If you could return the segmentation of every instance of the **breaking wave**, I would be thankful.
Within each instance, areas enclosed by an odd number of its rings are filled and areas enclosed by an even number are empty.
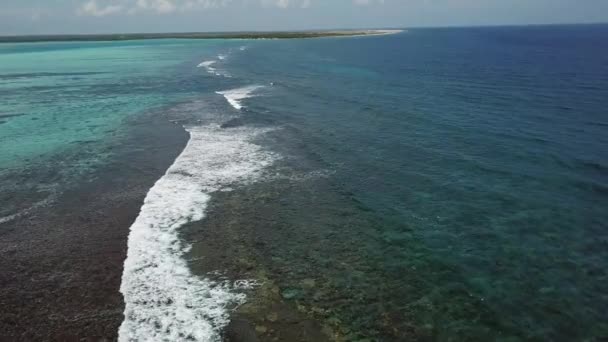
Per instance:
[[[251,141],[268,130],[243,127],[224,129],[215,125],[188,128],[190,139],[184,150],[165,174],[149,191],[139,214],[130,230],[127,258],[124,265],[121,289],[125,302],[124,320],[119,330],[119,341],[183,340],[202,341],[219,341],[221,329],[229,322],[228,309],[243,302],[245,296],[235,290],[248,282],[217,282],[192,274],[184,258],[190,247],[179,240],[178,230],[187,223],[202,220],[212,194],[217,191],[228,191],[232,185],[253,182],[262,177],[264,169],[273,163],[276,157]]]
[[[253,85],[251,86],[243,87],[230,90],[216,92],[216,93],[224,96],[231,106],[240,111],[243,107],[242,100],[255,96],[252,93],[263,87],[258,85]]]

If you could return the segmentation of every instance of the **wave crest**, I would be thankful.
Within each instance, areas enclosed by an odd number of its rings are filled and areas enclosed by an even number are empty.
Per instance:
[[[215,92],[218,94],[224,96],[231,106],[240,111],[243,107],[242,100],[255,96],[252,93],[263,87],[259,85],[252,85],[246,87],[238,88],[230,90]]]

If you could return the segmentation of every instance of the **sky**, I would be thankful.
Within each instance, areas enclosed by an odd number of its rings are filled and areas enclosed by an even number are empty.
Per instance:
[[[468,26],[608,22],[608,0],[0,0],[0,35],[159,32],[255,31],[355,28],[396,28],[442,26]]]

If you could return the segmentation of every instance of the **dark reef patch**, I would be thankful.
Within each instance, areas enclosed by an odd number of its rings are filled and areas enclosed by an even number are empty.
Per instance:
[[[133,119],[131,134],[116,143],[115,157],[85,179],[76,179],[51,203],[39,207],[0,225],[0,283],[2,287],[0,294],[0,340],[29,341],[115,340],[123,317],[124,303],[119,291],[130,225],[136,217],[147,192],[185,146],[187,135],[182,128],[171,124],[160,115],[143,115]],[[0,199],[0,206],[6,202],[36,194],[28,189],[22,189],[24,193],[4,194]],[[55,162],[62,163],[59,157]]]

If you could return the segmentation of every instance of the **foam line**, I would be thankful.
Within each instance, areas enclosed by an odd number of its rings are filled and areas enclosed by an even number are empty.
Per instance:
[[[125,262],[120,290],[125,300],[125,318],[119,330],[119,341],[220,341],[220,330],[229,322],[228,308],[243,302],[245,295],[234,292],[234,286],[228,283],[218,283],[192,274],[184,258],[190,247],[178,238],[179,228],[190,222],[202,220],[205,216],[205,210],[212,194],[217,191],[225,191],[235,184],[252,182],[260,178],[264,169],[272,163],[276,157],[250,141],[265,130],[243,127],[222,129],[218,126],[189,127],[190,139],[186,147],[166,173],[149,191],[138,216],[130,229],[127,258]]]
[[[3,224],[11,221],[26,215],[30,213],[32,211],[40,207],[48,205],[55,197],[55,195],[50,195],[50,196],[43,200],[35,203],[30,207],[13,214],[7,216],[1,217],[0,218],[0,224]]]

